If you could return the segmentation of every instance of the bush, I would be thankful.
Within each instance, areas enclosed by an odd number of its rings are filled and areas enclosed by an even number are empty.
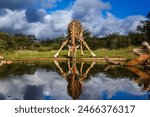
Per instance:
[[[110,40],[110,45],[109,43],[110,47],[107,48],[114,49],[118,49],[127,47],[131,45],[131,41],[128,37],[124,36],[119,36],[115,38]]]

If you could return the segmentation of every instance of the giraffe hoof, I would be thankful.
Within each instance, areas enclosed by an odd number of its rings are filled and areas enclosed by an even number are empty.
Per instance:
[[[57,56],[59,55],[54,55],[55,58],[59,57]]]
[[[55,59],[54,63],[57,65],[58,65],[58,63]]]
[[[95,53],[94,55],[93,53],[93,57],[96,57]]]

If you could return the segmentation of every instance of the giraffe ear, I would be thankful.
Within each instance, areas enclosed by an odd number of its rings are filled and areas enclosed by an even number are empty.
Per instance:
[[[79,45],[77,45],[76,48],[79,48]]]
[[[71,49],[71,45],[67,45],[69,49],[70,47]]]

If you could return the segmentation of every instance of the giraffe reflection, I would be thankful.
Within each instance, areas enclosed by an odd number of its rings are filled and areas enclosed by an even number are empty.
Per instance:
[[[68,60],[68,72],[64,72],[63,68],[59,65],[58,61],[55,60],[54,62],[57,67],[59,70],[63,78],[65,78],[68,82],[67,91],[68,89],[68,94],[74,99],[78,99],[82,92],[83,84],[84,79],[86,78],[91,69],[92,68],[93,68],[96,63],[94,62],[92,62],[90,66],[86,69],[85,73],[83,73],[84,63],[85,62],[81,62],[80,69],[78,70],[76,65],[76,61],[74,61]]]

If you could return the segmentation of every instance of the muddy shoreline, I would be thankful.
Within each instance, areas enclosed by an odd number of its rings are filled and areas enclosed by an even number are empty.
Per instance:
[[[53,60],[62,61],[66,61],[72,59],[70,58],[22,58],[20,59],[16,59],[13,61],[55,61]],[[102,62],[106,62],[105,58],[76,58],[77,61],[86,61],[89,62],[87,61],[91,62],[89,61]],[[127,62],[127,59],[125,58],[109,58],[113,61],[122,62]]]

